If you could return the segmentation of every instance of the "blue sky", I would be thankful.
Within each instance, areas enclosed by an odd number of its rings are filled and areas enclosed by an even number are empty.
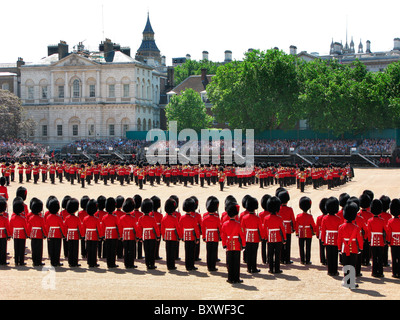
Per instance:
[[[96,50],[104,36],[123,46],[130,46],[133,55],[140,45],[148,11],[155,34],[157,46],[166,57],[167,65],[171,65],[172,58],[191,54],[192,59],[201,59],[202,50],[208,51],[210,60],[223,62],[225,50],[231,50],[235,59],[240,60],[249,48],[265,50],[276,46],[289,53],[289,45],[295,45],[301,51],[328,53],[331,40],[346,42],[346,23],[348,32],[348,42],[352,35],[357,48],[361,38],[365,49],[365,41],[370,39],[372,51],[384,51],[393,49],[393,39],[400,36],[400,20],[398,16],[400,5],[399,0],[365,1],[354,0],[350,1],[337,0],[333,2],[310,0],[296,1],[292,0],[280,1],[251,0],[243,1],[210,0],[194,1],[173,0],[169,1],[161,0],[138,1],[116,0],[111,1],[97,0],[75,0],[61,1],[39,0],[35,1],[22,0],[3,3],[0,7],[3,13],[0,22],[2,34],[0,62],[15,62],[19,56],[28,62],[36,61],[47,55],[47,46],[63,40],[69,44],[70,49],[81,41],[91,50]]]

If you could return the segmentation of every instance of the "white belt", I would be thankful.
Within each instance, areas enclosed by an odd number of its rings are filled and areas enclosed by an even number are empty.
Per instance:
[[[97,231],[97,229],[86,229],[86,231]]]
[[[135,228],[131,227],[133,228],[123,228],[123,231],[128,230],[133,230]]]
[[[191,231],[195,229],[193,228],[189,228],[191,229],[184,229],[185,233],[187,231]]]
[[[173,228],[167,228],[164,230],[169,231],[174,231],[177,229]],[[185,230],[186,230],[186,229],[185,228]]]
[[[269,229],[269,233],[278,231],[281,229]]]
[[[57,226],[50,226],[50,229],[58,229],[61,227]]]
[[[372,236],[377,235],[383,235],[383,233],[381,232],[371,232],[371,234]]]
[[[14,228],[14,230],[24,230],[24,228]]]
[[[143,231],[146,231],[153,230],[153,228],[143,228]],[[114,228],[115,228],[115,227],[114,226]]]
[[[41,227],[32,227],[32,230],[41,230]]]
[[[78,231],[78,229],[77,228],[71,229],[73,228],[69,228],[68,231]]]
[[[207,229],[207,232],[213,232],[218,231],[218,229]]]
[[[110,229],[113,230],[111,229],[116,229],[115,225],[114,227],[106,227],[106,230]]]

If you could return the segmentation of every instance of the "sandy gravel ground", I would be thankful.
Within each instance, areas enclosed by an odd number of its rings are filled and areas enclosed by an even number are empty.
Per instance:
[[[132,270],[125,270],[122,260],[118,262],[119,268],[108,271],[105,261],[101,259],[99,269],[88,269],[86,261],[80,261],[82,267],[73,269],[68,267],[68,262],[63,259],[64,266],[49,271],[50,264],[47,258],[47,245],[44,246],[45,268],[33,268],[30,256],[30,240],[27,241],[27,267],[15,267],[13,256],[13,240],[8,241],[9,266],[0,268],[0,282],[2,286],[0,293],[0,300],[28,299],[50,299],[107,300],[111,299],[148,300],[239,300],[288,299],[301,300],[306,299],[329,300],[333,298],[361,300],[370,299],[400,299],[400,279],[391,278],[391,267],[385,267],[385,278],[379,279],[371,277],[371,267],[362,267],[363,276],[357,279],[359,289],[351,290],[341,287],[342,275],[335,277],[328,276],[326,266],[319,264],[319,251],[317,238],[313,237],[311,261],[312,265],[306,266],[300,265],[297,238],[292,236],[292,266],[282,266],[283,273],[278,275],[268,274],[267,266],[262,264],[260,249],[258,259],[260,274],[247,274],[245,263],[241,268],[243,284],[231,285],[226,282],[227,274],[225,263],[225,253],[221,246],[219,250],[220,261],[217,272],[208,272],[206,265],[205,242],[201,243],[201,261],[196,263],[198,270],[187,272],[182,261],[177,262],[177,271],[168,272],[165,261],[165,242],[161,243],[160,254],[164,259],[157,261],[157,269],[147,271],[143,260],[135,261],[139,268]],[[400,197],[400,169],[355,169],[355,180],[344,186],[330,190],[325,187],[315,191],[308,186],[305,193],[301,194],[295,186],[288,188],[291,198],[289,205],[294,208],[295,214],[299,213],[298,201],[303,194],[309,196],[313,202],[312,213],[315,219],[319,214],[318,205],[322,197],[337,196],[344,191],[357,197],[366,189],[371,189],[377,198],[384,194],[392,198]],[[178,195],[182,203],[185,198],[195,194],[199,198],[201,213],[205,212],[205,202],[208,196],[213,195],[219,197],[221,210],[226,196],[232,193],[240,202],[244,195],[249,194],[260,199],[265,193],[274,194],[277,186],[260,189],[257,185],[240,189],[236,186],[227,188],[221,193],[218,185],[202,188],[198,186],[146,186],[140,192],[143,198],[159,195],[163,203],[172,194]],[[37,197],[45,201],[49,195],[56,195],[60,200],[67,194],[78,199],[85,194],[95,198],[102,194],[106,196],[132,196],[140,191],[133,185],[126,185],[122,187],[117,184],[105,186],[99,184],[88,186],[84,189],[77,185],[72,186],[68,183],[52,185],[48,182],[35,185],[31,183],[23,183],[28,190],[28,202],[33,197]],[[12,199],[19,184],[14,182],[9,188],[10,199]],[[184,258],[184,245],[180,243],[180,256]]]

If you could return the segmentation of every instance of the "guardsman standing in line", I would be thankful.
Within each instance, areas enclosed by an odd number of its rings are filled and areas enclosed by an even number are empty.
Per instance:
[[[26,219],[21,216],[24,211],[24,204],[22,200],[18,197],[13,200],[13,214],[10,220],[10,228],[13,236],[14,242],[14,257],[16,266],[24,266],[27,264],[24,262],[25,246],[26,240],[28,236],[27,231],[27,226]]]
[[[208,271],[217,271],[218,269],[216,268],[218,249],[218,244],[220,240],[220,230],[221,224],[218,215],[219,200],[215,196],[211,196],[206,200],[206,205],[207,213],[203,216],[202,227],[202,231],[203,239],[206,243],[207,261],[207,265]]]
[[[142,202],[142,197],[138,194],[137,194],[133,197],[134,203],[134,209],[133,214],[134,216],[137,220],[138,221],[143,214],[140,210]],[[137,244],[137,259],[143,259],[143,243],[140,241],[138,241]],[[137,237],[138,238],[142,237],[141,236],[138,232]]]
[[[400,200],[396,198],[391,201],[390,208],[390,212],[393,218],[388,221],[387,226],[387,240],[389,243],[391,248],[392,266],[392,276],[395,278],[400,278],[400,217],[399,219],[400,211]]]
[[[19,164],[17,169],[18,169],[19,178],[19,182],[20,184],[23,183],[23,176],[24,170],[24,166],[22,161],[19,161]]]
[[[246,253],[247,271],[250,273],[256,273],[260,272],[260,269],[257,269],[257,255],[259,243],[264,238],[264,232],[260,218],[254,213],[258,208],[258,203],[257,199],[250,196],[246,202],[246,208],[248,212],[241,220],[241,226],[246,236]]]
[[[159,210],[161,206],[161,202],[160,198],[156,196],[153,196],[150,198],[153,203],[153,210],[150,214],[150,216],[154,217],[158,227],[160,231],[161,229],[161,221],[163,217],[163,216]],[[159,253],[160,241],[157,241],[156,244],[155,250],[155,254],[156,260],[159,260],[163,258],[159,256]]]
[[[99,220],[101,227],[102,225],[102,221],[103,217],[108,213],[105,211],[106,201],[106,197],[102,195],[100,195],[97,199],[97,207],[98,211],[95,214],[95,215]],[[104,245],[104,236],[100,237],[99,236],[98,251],[98,257],[101,258],[105,258]],[[101,233],[104,234],[104,232]]]
[[[79,202],[76,198],[71,198],[66,205],[66,210],[68,214],[64,219],[64,223],[66,231],[67,238],[68,252],[68,263],[70,267],[79,267],[78,261],[79,251],[79,241],[82,235],[81,231],[82,229],[80,220],[78,216],[75,216],[75,214],[79,209]]]
[[[285,229],[283,223],[283,219],[276,214],[279,212],[281,206],[281,202],[277,196],[268,199],[267,204],[267,209],[270,214],[265,217],[264,222],[264,228],[267,240],[268,246],[268,251],[269,273],[281,273],[280,265],[282,244],[286,241],[286,236]]]
[[[261,199],[260,204],[261,202],[261,206],[263,209],[263,211],[259,213],[259,215],[262,225],[262,229],[265,230],[265,224],[264,226],[265,218],[265,217],[269,215],[270,213],[267,209],[267,202],[270,197],[271,199],[271,195],[267,194],[265,194]],[[264,238],[261,243],[262,243],[261,253],[262,259],[262,261],[265,265],[267,262],[267,240],[268,239]]]
[[[275,195],[281,200],[281,206],[278,214],[283,220],[285,231],[285,235],[286,241],[282,247],[281,256],[281,262],[284,264],[292,264],[293,262],[291,259],[291,238],[292,234],[295,230],[295,218],[293,208],[288,205],[290,198],[288,191],[284,189],[279,191],[279,187]]]
[[[198,224],[196,220],[193,215],[195,211],[196,206],[194,198],[186,198],[183,204],[183,210],[186,214],[181,216],[179,223],[179,232],[182,236],[185,244],[185,266],[187,271],[197,270],[197,267],[195,267],[195,245],[199,240],[200,236],[200,232]]]
[[[95,199],[90,199],[87,204],[86,208],[87,216],[83,220],[83,230],[85,237],[86,242],[87,258],[87,263],[89,268],[98,267],[97,260],[97,248],[100,238],[103,236],[101,232],[101,227],[99,219],[94,215],[97,211],[97,205]]]
[[[29,159],[25,164],[25,170],[26,180],[28,183],[31,179],[32,171],[32,164]]]
[[[49,168],[49,174],[51,183],[54,184],[55,182],[56,169],[56,164],[53,162],[51,162],[51,164]]]
[[[327,215],[323,217],[321,225],[321,240],[326,250],[326,259],[328,270],[328,275],[333,276],[339,275],[338,270],[338,247],[337,242],[338,230],[342,222],[340,218],[336,215],[339,209],[339,200],[335,197],[331,197],[327,199],[325,204],[325,208]]]
[[[124,202],[122,208],[125,214],[119,219],[119,230],[121,230],[121,233],[123,245],[124,264],[126,269],[133,268],[138,268],[134,264],[136,249],[137,220],[132,213],[134,209],[134,202],[132,198],[127,198]]]
[[[165,251],[166,249],[166,261],[168,270],[175,270],[176,268],[175,264],[177,249],[178,244],[179,246],[179,240],[181,239],[182,235],[179,234],[179,224],[178,220],[174,215],[175,210],[177,206],[175,201],[171,198],[166,200],[164,207],[164,210],[166,213],[161,222],[161,234],[166,244]]]
[[[117,246],[118,240],[120,236],[118,226],[118,218],[113,214],[115,210],[116,206],[115,205],[116,201],[112,196],[106,199],[105,207],[107,214],[103,216],[101,222],[102,228],[102,232],[105,236],[104,251],[107,262],[107,268],[117,268],[116,261]]]
[[[382,213],[382,203],[379,199],[374,199],[371,203],[371,212],[374,216],[368,220],[367,225],[367,230],[368,240],[370,244],[372,257],[372,277],[383,277],[383,259],[384,247],[386,239],[386,225],[385,221],[378,216]]]
[[[145,260],[146,266],[148,270],[156,269],[155,262],[155,253],[156,241],[159,241],[160,237],[160,231],[155,219],[149,215],[153,210],[153,202],[149,199],[144,199],[141,206],[141,211],[143,212],[143,216],[139,218],[138,223],[138,231],[139,241],[143,241],[143,245],[145,253]]]
[[[390,207],[391,200],[388,196],[384,195],[383,194],[380,198],[380,199],[382,203],[382,213],[378,216],[381,218],[385,221],[385,226],[387,227],[388,220],[389,221],[392,217],[392,216],[388,211]],[[384,251],[383,256],[383,266],[385,267],[389,267],[388,258],[388,242],[385,241]]]
[[[48,204],[49,214],[46,219],[45,223],[46,227],[46,231],[48,235],[48,245],[51,264],[54,267],[63,266],[60,262],[61,244],[61,240],[64,236],[66,232],[61,216],[57,215],[60,209],[60,203],[56,198],[52,198]]]
[[[40,214],[43,210],[43,202],[38,199],[34,199],[31,204],[31,211],[32,215],[29,217],[27,225],[28,227],[27,233],[31,240],[32,263],[34,267],[38,266],[42,266],[45,264],[42,262],[43,252],[43,239],[47,236],[46,231],[45,223],[44,219]]]
[[[113,214],[117,217],[118,221],[125,215],[125,213],[122,209],[122,207],[125,201],[125,198],[122,196],[120,195],[115,198],[115,203],[116,209]],[[122,259],[123,257],[123,244],[122,237],[123,237],[122,233],[122,229],[119,227],[120,236],[118,240],[117,247],[117,257],[118,259]],[[133,210],[134,209],[130,210],[133,211]]]
[[[5,177],[0,177],[0,196],[5,198],[6,201],[8,201],[8,190],[6,186],[5,187],[6,181]]]
[[[299,202],[299,206],[302,211],[302,213],[297,214],[295,223],[296,227],[296,234],[299,239],[299,247],[301,263],[304,264],[311,264],[310,257],[311,259],[311,247],[312,237],[315,233],[316,229],[316,226],[312,215],[307,212],[311,207],[311,199],[307,197],[302,197]]]
[[[88,202],[90,199],[88,196],[84,195],[80,200],[80,206],[82,210],[78,212],[78,216],[82,226],[84,218],[88,215],[86,211],[86,207]],[[83,231],[81,233],[81,254],[82,258],[86,258],[87,252],[86,250],[85,235]]]
[[[225,181],[226,177],[226,174],[224,172],[224,168],[221,166],[219,169],[218,179],[220,186],[220,191],[223,191]]]
[[[86,169],[84,164],[82,164],[79,171],[81,186],[83,188],[85,187],[86,175]]]
[[[195,219],[197,223],[199,232],[201,236],[201,234],[202,228],[201,230],[202,221],[202,217],[200,213],[196,211],[198,208],[199,202],[197,197],[195,196],[191,196],[191,197],[195,202],[195,207],[192,213],[192,215]],[[195,247],[195,261],[200,261],[201,259],[200,257],[199,259],[200,251],[200,238],[199,236],[199,241],[196,242]]]
[[[5,198],[4,197],[0,197],[0,265],[7,265],[7,241],[11,238],[12,234],[12,232],[6,210],[7,210],[7,202]]]
[[[228,272],[228,277],[227,282],[232,284],[244,282],[240,278],[240,253],[242,249],[246,246],[245,236],[243,232],[240,224],[235,218],[239,212],[239,207],[234,203],[229,203],[226,209],[227,213],[230,219],[223,224],[221,230],[221,237],[223,248],[227,249],[226,250],[226,261]]]
[[[322,214],[317,217],[316,222],[316,236],[319,240],[319,245],[320,261],[322,265],[326,265],[326,250],[321,233],[322,222],[323,218],[327,215],[327,212],[325,206],[326,202],[329,198],[322,198],[319,204],[319,208]]]
[[[372,195],[372,197],[366,193],[363,193],[359,198],[359,204],[361,209],[358,214],[360,216],[364,219],[365,223],[366,224],[367,224],[369,219],[373,217],[373,215],[369,210],[373,197]],[[368,234],[364,233],[364,243],[363,250],[361,256],[361,261],[362,265],[367,266],[371,265],[370,264],[371,252],[370,248],[370,244],[368,240],[367,235]]]

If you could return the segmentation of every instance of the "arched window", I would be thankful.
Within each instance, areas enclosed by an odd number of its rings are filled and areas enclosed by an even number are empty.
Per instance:
[[[80,81],[77,79],[76,78],[73,82],[73,87],[72,85],[73,93],[73,98],[79,98],[80,96]]]

